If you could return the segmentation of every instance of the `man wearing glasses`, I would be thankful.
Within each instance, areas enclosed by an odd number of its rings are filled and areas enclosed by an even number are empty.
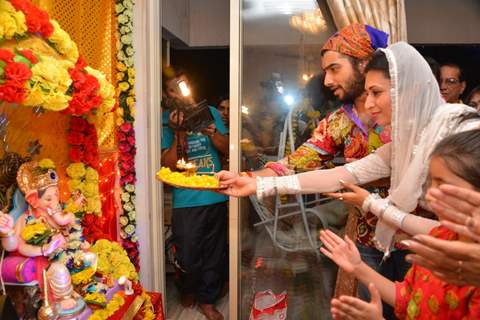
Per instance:
[[[463,93],[466,87],[466,82],[464,78],[463,71],[457,64],[449,63],[442,65],[440,71],[441,71],[440,80],[440,87],[441,93],[446,102],[451,103],[461,103],[460,97]]]

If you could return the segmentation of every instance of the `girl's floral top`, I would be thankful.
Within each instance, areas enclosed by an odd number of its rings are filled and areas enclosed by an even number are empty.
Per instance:
[[[297,172],[325,168],[333,167],[332,160],[338,155],[347,158],[359,159],[364,157],[373,152],[386,143],[390,142],[390,130],[376,125],[364,126],[356,114],[352,105],[347,104],[330,114],[322,120],[314,131],[311,138],[304,143],[291,154],[284,158],[276,162],[269,162],[264,166],[273,170],[279,176],[294,174]],[[374,246],[373,241],[375,227],[377,219],[373,214],[369,213],[365,215],[358,213],[357,234],[357,240],[364,245]],[[376,189],[371,191],[386,195],[387,189]]]
[[[429,270],[414,264],[410,269],[405,277],[403,282],[396,282],[396,290],[395,313],[399,319],[446,319],[480,319],[480,289],[473,286],[458,286],[447,283],[439,279]],[[429,234],[439,239],[450,240],[457,240],[459,235],[442,226],[435,228]]]

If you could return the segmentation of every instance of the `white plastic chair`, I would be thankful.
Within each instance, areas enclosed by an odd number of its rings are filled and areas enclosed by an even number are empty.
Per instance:
[[[273,212],[263,204],[259,202],[256,196],[250,196],[250,200],[258,215],[262,221],[254,224],[255,227],[264,226],[275,246],[289,252],[313,250],[318,257],[320,254],[319,250],[321,243],[318,238],[316,225],[312,228],[309,218],[314,217],[320,220],[322,228],[328,228],[328,222],[324,215],[313,208],[331,201],[329,198],[323,198],[319,195],[315,195],[314,200],[307,200],[305,196],[299,195],[295,195],[288,198],[290,202],[284,203],[279,195],[276,195],[274,205]],[[278,155],[278,159],[284,158],[285,154],[285,150],[288,142],[291,150],[295,150],[292,120],[294,109],[290,110],[284,123],[284,127],[280,137],[280,143]],[[279,229],[279,223],[282,219],[299,216],[301,227],[305,233],[306,237],[302,239],[301,237],[296,239],[292,236],[292,232],[287,233]]]

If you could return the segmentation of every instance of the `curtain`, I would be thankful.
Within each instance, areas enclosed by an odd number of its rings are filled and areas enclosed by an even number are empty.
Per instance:
[[[407,31],[405,9],[405,5],[404,0],[326,0],[334,21],[337,28],[340,29],[352,23],[365,23],[388,33],[389,35],[389,43],[394,43],[400,41],[407,41]]]

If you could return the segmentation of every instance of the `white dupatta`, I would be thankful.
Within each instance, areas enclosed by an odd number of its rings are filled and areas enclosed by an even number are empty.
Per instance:
[[[474,109],[462,104],[447,104],[441,97],[438,84],[428,64],[420,54],[410,45],[404,42],[398,42],[385,49],[381,49],[386,55],[389,65],[389,71],[391,80],[392,126],[392,136],[390,164],[391,168],[391,184],[388,198],[390,202],[404,212],[413,212],[423,197],[429,167],[429,157],[435,146],[442,138],[462,130],[464,126],[460,126],[460,116],[476,111]],[[375,237],[380,249],[389,254],[396,228],[381,220],[377,224]]]

